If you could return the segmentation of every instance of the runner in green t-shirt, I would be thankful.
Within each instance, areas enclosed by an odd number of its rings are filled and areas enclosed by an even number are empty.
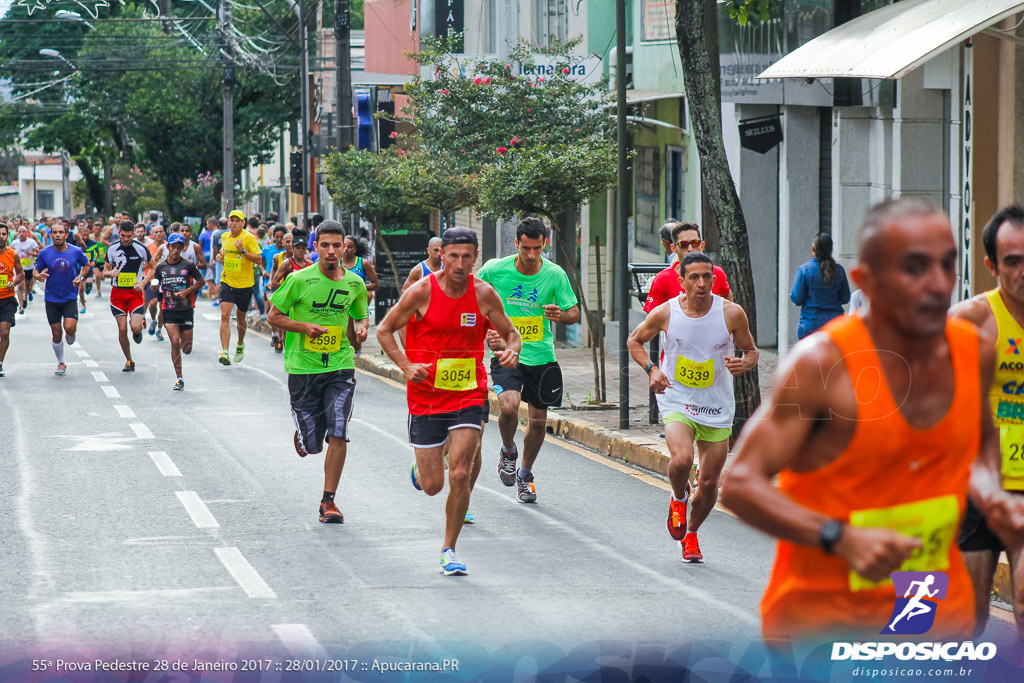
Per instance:
[[[499,478],[505,486],[517,485],[517,497],[522,502],[536,502],[536,494],[532,469],[544,438],[548,407],[560,407],[563,390],[561,370],[555,358],[552,323],[573,324],[579,320],[578,302],[564,269],[541,256],[547,229],[539,218],[527,218],[518,225],[516,242],[518,254],[486,262],[477,276],[492,285],[502,299],[505,310],[522,337],[522,350],[518,366],[510,369],[501,367],[492,357],[491,378],[500,403],[499,428],[503,442],[498,465]],[[524,439],[523,465],[516,471],[518,452],[514,441],[521,399],[529,403],[529,419]],[[502,348],[501,339],[492,329],[488,334],[488,343],[493,352]]]
[[[268,319],[271,325],[286,332],[284,358],[288,379],[291,409],[297,428],[294,435],[295,449],[300,456],[321,452],[325,438],[328,443],[324,466],[325,476],[324,492],[319,509],[319,522],[340,524],[344,519],[334,500],[347,454],[348,423],[351,418],[355,385],[354,353],[346,333],[349,317],[356,321],[355,330],[357,341],[365,341],[368,332],[366,287],[361,278],[345,270],[339,263],[345,243],[342,225],[334,221],[324,221],[317,230],[318,263],[290,275],[273,295]]]

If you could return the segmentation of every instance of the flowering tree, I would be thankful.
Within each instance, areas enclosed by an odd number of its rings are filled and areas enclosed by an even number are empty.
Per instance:
[[[220,213],[220,203],[216,191],[222,178],[219,173],[206,172],[198,175],[195,180],[189,179],[184,180],[181,192],[175,202],[180,215],[188,215],[205,216]]]
[[[136,165],[130,166],[126,164],[115,164],[111,170],[111,177],[108,181],[112,192],[114,206],[120,210],[135,216],[151,210],[167,210],[166,195],[159,180]]]

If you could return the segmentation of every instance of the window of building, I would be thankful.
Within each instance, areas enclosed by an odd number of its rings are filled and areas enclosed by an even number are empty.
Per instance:
[[[686,153],[684,149],[680,147],[668,146],[666,150],[666,209],[665,213],[666,217],[673,217],[683,221],[687,218],[685,210],[685,187]]]
[[[55,194],[54,190],[36,190],[36,203],[38,211],[55,211]]]
[[[464,9],[464,52],[468,54],[492,54],[497,52],[496,0],[465,0]]]
[[[540,47],[549,47],[552,40],[564,41],[568,40],[568,0],[536,0],[537,34],[537,42]]]
[[[659,147],[639,146],[637,149],[635,165],[636,171],[636,198],[634,224],[636,245],[657,253],[660,249],[661,201],[660,183],[661,161],[661,151]]]

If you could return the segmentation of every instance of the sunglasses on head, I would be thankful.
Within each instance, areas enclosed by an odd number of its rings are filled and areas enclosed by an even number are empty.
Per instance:
[[[697,238],[692,240],[686,241],[682,241],[676,242],[676,247],[683,248],[687,246],[691,246],[694,248],[698,248],[702,243],[701,239]]]

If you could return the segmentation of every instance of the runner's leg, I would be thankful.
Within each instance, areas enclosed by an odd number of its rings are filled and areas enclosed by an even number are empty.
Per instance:
[[[689,478],[692,470],[694,446],[694,434],[690,426],[682,422],[667,422],[665,426],[665,439],[670,452],[670,461],[668,469],[668,475],[676,500],[685,500]]]
[[[193,346],[193,328],[186,328],[184,329],[179,329],[180,337],[181,340],[180,345],[181,351],[186,355],[191,354]]]
[[[247,316],[248,312],[239,310],[236,316],[237,340],[237,345],[240,346],[244,345],[244,341],[247,329]]]
[[[5,358],[9,346],[11,325],[12,324],[4,322],[0,324],[0,364],[2,364]]]
[[[333,492],[337,492],[347,454],[347,442],[343,437],[337,436],[327,436],[328,442],[324,466],[324,491]]]
[[[991,594],[994,576],[1000,552],[996,550],[973,550],[971,551],[961,551],[963,559],[974,589],[976,624],[974,636],[980,636],[984,630],[988,619],[991,601]]]
[[[176,324],[165,324],[168,339],[170,343],[172,364],[177,378],[182,378],[182,373],[181,354],[182,350],[181,345],[181,337],[179,331],[179,326]]]
[[[695,533],[710,513],[718,499],[719,480],[728,452],[729,438],[716,442],[697,441],[697,445],[700,464],[697,488],[691,501],[691,510],[688,522],[688,531]]]
[[[118,329],[118,341],[126,361],[132,361],[128,335],[128,321],[126,315],[117,315],[115,319]]]
[[[1013,595],[1013,608],[1018,634],[1024,637],[1024,543],[1015,547],[1008,547],[1006,550],[1009,561]]]
[[[229,348],[230,342],[230,317],[235,304],[222,301],[220,307],[221,316],[220,331],[220,338],[222,350],[226,352]]]
[[[521,393],[513,390],[506,390],[498,394],[499,404],[499,415],[498,424],[503,446],[510,450],[514,445],[514,440],[519,418],[519,408],[521,401]]]
[[[523,459],[523,466],[526,470],[531,471],[544,440],[546,429],[547,409],[540,409],[528,404],[528,422],[524,438]]]
[[[423,491],[429,496],[437,495],[443,489],[445,468],[444,463],[444,454],[448,446],[448,442],[442,445],[430,448],[414,448],[417,479]]]
[[[471,427],[463,427],[449,431],[449,467],[448,471],[449,493],[446,505],[446,526],[444,548],[455,548],[458,537],[464,525],[466,511],[469,507],[473,466],[481,443],[482,430]]]

